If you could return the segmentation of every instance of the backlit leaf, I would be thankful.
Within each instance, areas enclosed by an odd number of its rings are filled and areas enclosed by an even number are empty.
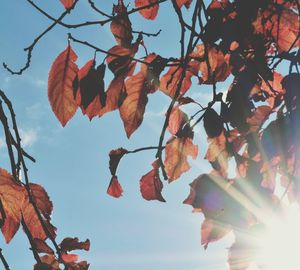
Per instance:
[[[70,9],[74,3],[74,0],[60,0],[60,2],[64,5],[65,9]]]
[[[139,10],[139,13],[145,18],[149,20],[154,20],[156,17],[159,9],[159,5],[157,4],[154,5],[148,8],[146,8]],[[135,7],[138,8],[152,4],[157,2],[157,0],[135,0]]]
[[[118,180],[117,176],[112,176],[109,186],[107,190],[107,194],[108,194],[113,197],[118,198],[121,196],[122,196],[123,190]]]
[[[63,126],[72,118],[76,111],[78,106],[74,98],[73,93],[73,82],[75,78],[78,71],[78,66],[74,63],[78,57],[73,50],[70,45],[55,59],[52,65],[49,73],[48,82],[48,95],[49,99],[52,109],[56,116]]]

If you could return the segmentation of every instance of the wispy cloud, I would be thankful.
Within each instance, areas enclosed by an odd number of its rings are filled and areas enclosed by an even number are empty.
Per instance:
[[[25,147],[31,147],[36,142],[38,138],[37,134],[37,130],[31,129],[23,130],[25,129],[20,129],[19,131],[21,139],[22,146]]]

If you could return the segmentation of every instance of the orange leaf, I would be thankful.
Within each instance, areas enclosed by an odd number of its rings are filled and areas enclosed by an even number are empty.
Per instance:
[[[188,120],[188,116],[182,111],[179,108],[179,106],[175,106],[172,110],[170,116],[168,126],[168,130],[172,135],[176,135],[177,133],[187,121]]]
[[[113,197],[118,198],[121,196],[122,196],[123,190],[118,180],[117,176],[112,176],[109,186],[107,190],[107,194],[108,194]]]
[[[143,116],[145,111],[145,107],[148,101],[147,95],[149,91],[148,90],[145,84],[145,78],[141,72],[136,75],[129,77],[125,83],[125,87],[127,94],[127,96],[119,109],[121,118],[123,122],[128,139],[132,134],[141,124],[143,120]]]
[[[209,243],[216,241],[217,241],[225,236],[229,231],[229,226],[227,226],[223,224],[219,224],[215,221],[211,219],[205,219],[202,224],[201,227],[201,245],[204,245],[205,250],[206,249]]]
[[[50,255],[41,256],[40,259],[41,259],[41,263],[38,263],[34,265],[34,270],[42,270],[46,269],[53,270],[60,270],[59,262],[57,260],[54,255],[50,254]]]
[[[22,203],[24,199],[23,187],[19,186],[14,179],[12,175],[11,175],[6,171],[0,168],[0,197],[3,208],[5,215],[5,219],[2,215],[2,219],[4,219],[4,224],[1,229],[7,243],[11,240],[17,231],[19,227],[21,219],[21,211]]]
[[[74,3],[74,0],[60,0],[60,2],[64,5],[65,9],[70,9]]]
[[[40,212],[45,225],[52,236],[55,237],[56,233],[55,234],[56,228],[51,225],[50,221],[50,217],[52,210],[52,204],[47,193],[43,187],[37,184],[30,184],[30,187],[34,201],[37,207]],[[46,234],[37,214],[34,208],[29,199],[27,192],[25,192],[25,198],[22,207],[22,214],[25,222],[33,238],[37,238],[43,240],[47,239],[47,234]]]
[[[191,138],[187,138],[183,137],[184,138],[174,138],[169,141],[166,146],[165,150],[166,156],[164,164],[165,164],[165,169],[168,176],[170,182],[179,178],[181,174],[189,170],[190,166],[187,160],[188,155],[192,156],[193,159],[196,159],[198,152],[198,146],[194,145]]]
[[[61,259],[62,259],[64,263],[73,263],[77,261],[79,257],[78,255],[74,254],[65,254],[65,253],[61,255]]]
[[[49,73],[48,82],[48,95],[49,99],[52,109],[56,116],[63,126],[72,118],[76,111],[78,106],[77,105],[73,95],[73,89],[72,85],[78,71],[78,66],[74,63],[78,57],[69,45],[55,60],[52,65]]]
[[[179,8],[181,8],[184,4],[186,8],[189,8],[192,2],[192,0],[176,0],[176,3]]]
[[[268,118],[271,112],[272,112],[272,108],[266,105],[262,105],[262,106],[257,107],[254,112],[253,115],[246,120],[247,122],[250,126],[250,131],[256,132],[261,126]]]
[[[68,251],[77,250],[79,249],[88,251],[90,247],[90,242],[88,238],[85,242],[80,242],[78,238],[77,237],[73,238],[67,237],[68,238],[64,238],[60,245],[62,251],[64,252]]]
[[[133,38],[132,34],[132,30],[131,23],[128,17],[127,13],[127,9],[124,4],[123,1],[118,1],[118,4],[113,6],[113,14],[117,14],[113,17],[113,19],[110,26],[111,31],[115,38],[118,44],[125,47],[129,47],[131,44]]]
[[[159,174],[159,167],[156,163],[158,162],[156,161],[155,160],[153,167],[154,168],[140,179],[140,190],[142,195],[144,199],[149,200],[158,200],[164,202],[165,202],[165,200],[162,196],[161,192],[163,188],[163,184],[160,179]]]
[[[139,13],[145,18],[149,20],[154,20],[156,17],[159,9],[159,5],[157,4],[156,4],[151,7],[147,8],[146,8],[139,10]],[[135,7],[138,8],[152,4],[157,2],[157,0],[135,0]]]
[[[230,74],[231,70],[230,66],[224,54],[219,50],[213,47],[209,47],[207,48],[208,60],[210,68],[210,75],[207,63],[207,62],[205,58],[205,46],[202,44],[196,46],[196,51],[191,54],[191,57],[198,58],[200,62],[199,67],[200,72],[201,71],[202,75],[202,79],[204,84],[212,84],[215,82],[225,81]]]

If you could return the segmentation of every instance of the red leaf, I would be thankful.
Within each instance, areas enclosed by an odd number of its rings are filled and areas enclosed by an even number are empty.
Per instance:
[[[60,245],[62,251],[64,252],[69,251],[76,250],[81,249],[79,250],[84,250],[88,251],[90,247],[90,242],[88,238],[85,242],[80,242],[78,238],[77,237],[73,238],[67,237],[68,238],[64,238]]]
[[[49,99],[52,109],[56,116],[63,126],[72,118],[76,111],[78,106],[77,105],[73,95],[73,89],[72,85],[76,75],[78,71],[78,66],[74,63],[78,57],[69,45],[55,60],[52,65],[49,73],[48,82],[48,95]]]
[[[118,4],[113,6],[113,14],[117,14],[113,17],[113,19],[110,26],[111,31],[115,38],[118,44],[124,47],[130,47],[133,38],[132,34],[132,30],[131,23],[128,17],[127,10],[127,9],[124,4],[123,1],[118,1]]]
[[[179,8],[181,8],[184,4],[186,8],[189,8],[192,2],[192,0],[176,0],[176,3]]]
[[[123,190],[118,180],[117,176],[112,176],[112,178],[109,185],[107,192],[107,194],[108,194],[113,197],[118,198],[121,196],[122,196]]]
[[[74,254],[65,254],[65,253],[61,255],[61,259],[62,259],[64,263],[73,263],[77,261],[79,257],[78,255]]]
[[[210,219],[205,219],[202,224],[201,227],[201,245],[204,245],[205,250],[206,249],[209,243],[220,240],[222,238],[230,231],[230,227],[223,224],[217,224],[219,223],[215,221]]]
[[[60,270],[59,262],[57,260],[54,255],[50,254],[51,255],[45,255],[40,257],[41,261],[41,263],[38,263],[34,265],[34,270],[46,270],[44,269],[51,270]]]
[[[159,165],[157,165],[158,161],[155,161],[153,165],[153,169],[145,175],[140,179],[140,190],[142,195],[144,199],[149,200],[158,200],[164,202],[165,202],[165,200],[162,196],[161,192],[163,188],[163,184],[160,179],[159,174]]]
[[[112,175],[115,175],[116,173],[117,168],[120,161],[124,154],[128,153],[128,151],[126,149],[122,148],[117,148],[119,149],[112,150],[110,151],[109,156],[110,160],[109,161],[109,168]]]
[[[139,10],[139,13],[145,18],[149,20],[154,20],[156,17],[159,9],[159,5],[157,4],[156,4],[151,7],[147,8],[146,8]],[[157,2],[157,0],[135,0],[135,7],[138,8],[152,4]]]
[[[129,77],[125,83],[125,87],[127,95],[121,106],[119,110],[121,118],[123,121],[124,126],[128,139],[132,134],[142,123],[146,105],[148,101],[147,95],[149,91],[145,83],[145,76],[141,73],[136,74],[136,75]]]
[[[38,253],[41,253],[54,254],[54,252],[51,247],[49,247],[47,243],[44,241],[40,239],[35,238],[34,241],[35,247]]]
[[[74,0],[60,0],[60,2],[64,5],[65,9],[70,9],[74,3]]]
[[[205,55],[205,46],[202,44],[196,46],[196,51],[191,54],[191,57],[195,58],[200,60],[199,69],[201,71],[202,75],[202,79],[204,84],[212,84],[215,82],[225,81],[230,74],[231,70],[230,66],[225,56],[221,51],[214,47],[208,47],[207,50],[208,60],[210,68],[210,77],[209,75],[209,71]]]
[[[172,138],[166,146],[165,150],[166,156],[164,164],[165,164],[165,169],[168,176],[170,182],[179,178],[181,174],[189,170],[190,166],[187,160],[188,155],[192,156],[193,159],[196,159],[198,152],[198,146],[194,145],[191,138],[187,138],[183,137],[184,138]]]
[[[187,121],[188,120],[188,116],[182,111],[179,108],[179,106],[174,106],[170,115],[168,126],[168,130],[172,135],[176,135],[177,133]]]
[[[0,197],[3,208],[5,214],[5,218],[1,215],[2,219],[4,219],[4,223],[1,229],[7,243],[9,243],[17,231],[19,227],[21,219],[21,211],[22,203],[24,199],[24,195],[23,188],[17,184],[12,175],[11,175],[6,171],[0,168]]]

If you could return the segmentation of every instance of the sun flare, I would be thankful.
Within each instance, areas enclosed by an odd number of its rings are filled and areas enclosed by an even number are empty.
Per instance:
[[[281,216],[271,217],[266,223],[265,229],[256,237],[257,245],[258,247],[256,257],[256,261],[258,269],[269,270],[300,270],[300,264],[300,211],[299,207],[295,205],[291,205],[284,210],[284,214]]]

